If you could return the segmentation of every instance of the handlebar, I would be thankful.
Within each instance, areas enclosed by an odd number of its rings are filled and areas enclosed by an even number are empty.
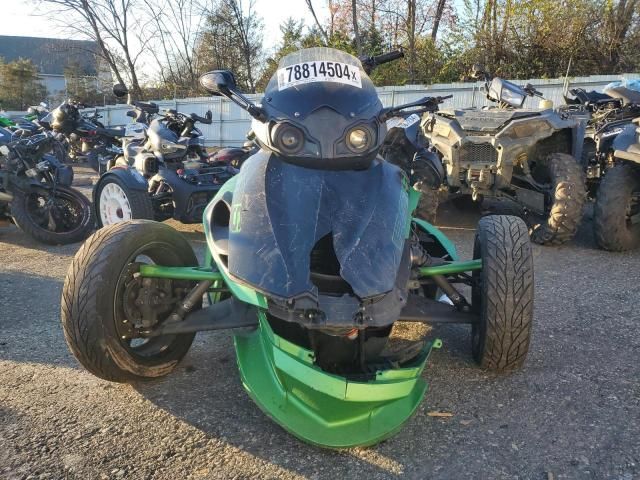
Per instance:
[[[360,60],[366,73],[369,74],[374,68],[378,66],[404,57],[404,53],[402,49],[399,49],[376,56],[368,56],[360,57]]]
[[[157,104],[153,102],[146,102],[134,101],[133,104],[135,107],[150,114],[155,114],[159,112],[159,108]]]
[[[387,108],[382,110],[379,118],[384,121],[392,117],[401,115],[403,116],[420,113],[437,111],[439,104],[444,102],[444,101],[453,97],[453,95],[446,95],[448,96],[425,97],[413,102],[394,107]]]
[[[542,97],[542,93],[536,89],[533,85],[529,84],[528,84],[522,89],[530,96],[535,96]]]
[[[197,122],[199,122],[203,124],[209,125],[212,123],[212,119],[210,116],[204,117],[202,117],[194,113],[191,113],[190,116],[191,119]]]

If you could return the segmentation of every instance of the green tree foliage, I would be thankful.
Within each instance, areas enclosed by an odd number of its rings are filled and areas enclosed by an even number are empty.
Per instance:
[[[97,80],[95,76],[91,76],[76,62],[70,62],[64,70],[67,97],[84,104],[89,105],[98,105],[104,102],[103,94],[99,92],[96,84]]]
[[[219,0],[207,14],[205,27],[201,35],[201,39],[197,48],[197,58],[201,71],[225,68],[234,72],[239,87],[248,92],[255,92],[257,80],[264,61],[263,50],[263,26],[261,18],[255,14],[254,4],[252,0],[245,4],[240,0]]]
[[[6,110],[25,110],[32,105],[36,105],[46,97],[46,88],[39,82],[37,69],[30,60],[20,59],[5,64],[0,58],[0,107]]]
[[[637,51],[639,46],[640,21],[639,0],[465,0],[458,21],[453,27],[449,36],[450,42],[457,45],[450,58],[457,61],[460,76],[474,63],[482,63],[488,71],[511,78],[558,77],[565,74],[570,58],[572,62],[571,74],[576,75],[613,74],[638,70],[640,66]]]

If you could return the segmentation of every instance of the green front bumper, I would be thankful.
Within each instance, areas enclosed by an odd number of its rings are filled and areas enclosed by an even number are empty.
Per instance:
[[[432,347],[439,348],[439,339],[427,345],[411,366],[377,372],[376,379],[368,382],[353,382],[339,376],[326,373],[313,364],[313,353],[274,334],[264,316],[260,312],[260,327],[253,332],[235,336],[235,345],[241,377],[246,390],[263,411],[289,432],[307,442],[321,446],[336,448],[371,445],[381,441],[396,432],[417,409],[427,388],[426,382],[420,377]]]

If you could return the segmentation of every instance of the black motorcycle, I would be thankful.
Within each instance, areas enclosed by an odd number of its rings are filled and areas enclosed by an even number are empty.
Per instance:
[[[94,170],[100,172],[100,166],[119,153],[118,147],[120,143],[120,139],[124,133],[124,127],[112,128],[105,128],[99,120],[100,116],[96,110],[91,113],[82,113],[81,109],[86,106],[79,103],[65,101],[47,116],[41,120],[40,124],[56,133],[58,139],[64,144],[70,159],[74,161],[86,160]]]
[[[49,131],[16,140],[8,130],[0,128],[0,219],[10,219],[21,229],[40,242],[51,244],[65,244],[77,242],[87,237],[94,227],[94,221],[90,202],[84,195],[72,188],[73,174],[71,167],[60,162],[51,152],[56,139]]]
[[[188,115],[174,110],[168,110],[159,115],[157,104],[142,102],[129,102],[134,108],[126,114],[134,119],[134,123],[126,125],[122,141],[123,153],[107,165],[107,170],[95,185],[93,194],[98,226],[103,226],[130,219],[147,219],[164,220],[173,218],[183,223],[199,223],[206,205],[225,182],[237,173],[236,169],[224,163],[210,162],[205,149],[202,131],[197,127],[197,123],[210,124],[212,120],[211,111],[204,117],[192,113]],[[121,97],[129,94],[126,86],[118,84],[114,88],[114,94]]]

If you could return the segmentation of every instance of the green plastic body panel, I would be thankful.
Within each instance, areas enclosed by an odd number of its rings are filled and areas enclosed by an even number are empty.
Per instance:
[[[15,122],[8,118],[0,115],[0,127],[8,127],[15,126]]]
[[[417,218],[412,218],[413,222],[421,229],[430,234],[433,235],[448,253],[451,259],[451,260],[455,261],[459,260],[455,246],[449,239],[445,234],[436,227],[428,222]]]
[[[412,365],[403,368],[381,371],[370,382],[353,382],[343,377],[327,373],[315,366],[313,353],[274,334],[261,311],[259,328],[248,334],[236,335],[234,339],[238,364],[243,384],[250,396],[267,415],[295,436],[311,444],[333,448],[373,445],[394,434],[413,414],[421,402],[427,387],[421,375],[432,347],[439,348],[439,341],[428,344]]]
[[[229,288],[232,294],[239,300],[263,309],[267,309],[267,300],[264,295],[249,287],[239,283],[230,278],[222,266],[218,265],[216,260],[211,254],[211,245],[209,245],[210,234],[209,233],[209,226],[207,220],[203,217],[203,226],[208,247],[205,256],[205,265],[212,265],[215,261],[216,265],[216,269],[219,273],[224,281],[225,285]],[[212,200],[213,203],[222,198],[225,193],[234,189],[237,181],[237,177],[231,177],[221,188]]]

